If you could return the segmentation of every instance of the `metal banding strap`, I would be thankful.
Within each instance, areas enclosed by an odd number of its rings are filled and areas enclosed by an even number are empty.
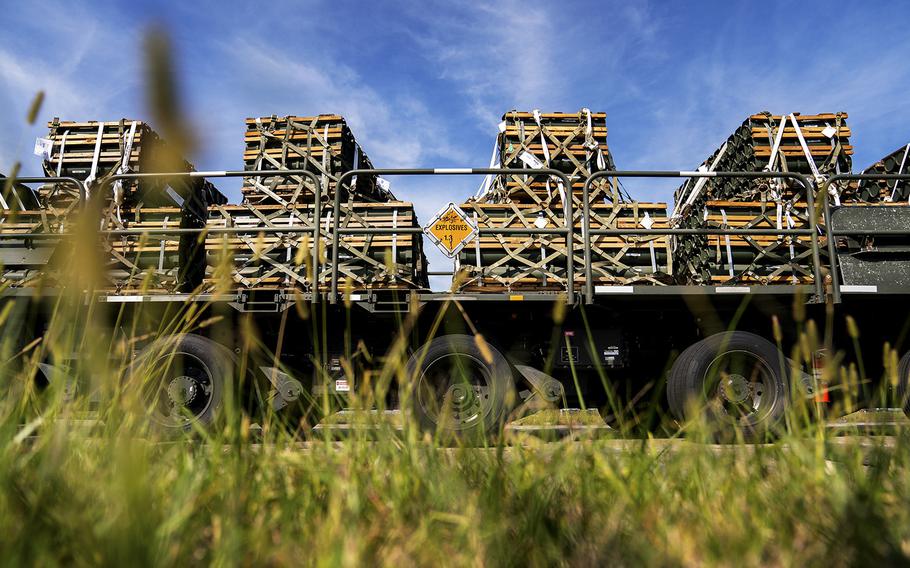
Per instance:
[[[56,172],[57,177],[60,177],[62,174],[63,160],[67,138],[70,130],[66,130],[63,134],[61,141],[60,152]]]
[[[397,243],[398,233],[396,232],[392,234],[392,258],[393,268],[397,263]],[[398,226],[398,212],[397,208],[393,209],[392,216],[392,227],[397,230]]]
[[[85,180],[86,192],[88,196],[90,190],[89,187],[93,183],[97,176],[98,163],[102,141],[104,125],[104,122],[99,123],[98,131],[96,135],[96,139],[90,172]]]
[[[480,237],[479,230],[474,239],[475,258],[476,262],[475,263],[479,273],[481,274],[480,285],[483,286],[482,269],[482,262]],[[479,227],[478,221],[478,217],[475,210],[473,213],[473,219],[475,227]]]
[[[897,174],[902,174],[907,161],[908,156],[908,152],[910,152],[910,142],[905,147],[902,159],[900,165],[898,169]],[[893,202],[896,195],[897,190],[899,183],[903,180],[897,179],[894,182],[894,183],[890,197],[890,201]]]
[[[678,208],[674,205],[674,210],[670,217],[671,225],[678,221],[682,214],[695,200],[701,192],[707,182],[709,177],[717,177],[714,171],[719,164],[729,145],[725,142],[719,151],[716,157],[709,167],[703,171],[679,171],[680,177],[695,177],[699,178]]]
[[[733,277],[735,275],[732,254],[730,235],[725,235],[725,244],[729,276]],[[729,229],[726,213],[724,209],[721,209],[722,220],[724,229]]]
[[[159,254],[158,271],[163,272],[166,242],[166,238],[162,236],[160,243]],[[169,217],[165,215],[162,225],[162,229],[167,229]]]
[[[130,128],[121,158],[121,162],[116,171],[116,175],[127,173],[129,169],[129,163],[137,125],[137,121],[131,121]],[[119,222],[122,223],[121,212],[121,207],[124,197],[123,184],[123,180],[117,179],[112,186],[112,198],[115,208],[116,216]],[[169,186],[168,188],[172,197],[174,192]],[[177,204],[182,206],[182,200]]]
[[[489,192],[492,185],[493,178],[493,174],[487,174],[484,178],[474,197],[478,199],[485,195]],[[495,140],[491,157],[489,164],[489,168],[498,168],[500,164],[500,152],[499,137],[497,136]],[[506,122],[502,121],[499,126],[500,132],[505,132]]]

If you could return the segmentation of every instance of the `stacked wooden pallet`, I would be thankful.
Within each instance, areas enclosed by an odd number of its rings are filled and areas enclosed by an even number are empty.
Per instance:
[[[841,199],[845,202],[908,202],[910,198],[910,181],[896,180],[864,180],[857,183],[851,184],[847,192],[847,196]],[[901,174],[910,174],[910,143],[894,151],[865,169],[862,173],[871,175],[880,174],[888,175]],[[855,188],[851,193],[849,189]]]
[[[458,258],[461,269],[460,288],[465,291],[565,290],[567,266],[566,239],[561,235],[492,235],[481,236],[461,250]],[[662,236],[593,235],[591,253],[593,281],[596,285],[666,284],[672,269],[667,238]],[[461,206],[480,227],[499,228],[552,228],[564,226],[563,213],[560,207],[543,208],[539,205],[510,203],[490,204],[471,202]],[[661,203],[596,203],[591,208],[592,227],[607,227],[621,229],[667,228],[666,205]],[[576,233],[574,256],[576,267],[575,280],[577,287],[584,283],[583,262],[582,225],[580,216],[576,216],[574,229]]]
[[[574,198],[576,207],[580,205],[581,192],[584,181],[594,172],[615,169],[607,143],[606,114],[583,109],[577,113],[550,113],[510,111],[504,115],[497,138],[494,162],[505,168],[552,168],[567,174],[573,188],[565,188],[555,179],[544,176],[532,176],[516,175],[499,177],[483,189],[482,201],[491,203],[504,202],[546,204],[563,201],[570,195]],[[603,179],[590,189],[592,202],[609,193],[609,180]]]
[[[315,243],[312,232],[211,233],[206,240],[210,266],[207,284],[213,288],[276,289],[296,288],[311,291],[314,254],[320,257],[319,286],[326,291],[331,285],[331,266],[325,261],[331,254],[330,230],[332,223],[330,211],[321,216],[319,244]],[[426,286],[426,261],[423,254],[421,236],[408,234],[360,234],[341,236],[339,243],[338,273],[341,283],[349,281],[355,290],[417,288]],[[285,206],[276,204],[256,205],[245,204],[214,207],[210,212],[209,228],[232,227],[257,229],[313,226],[313,204]],[[380,203],[359,202],[343,206],[339,224],[340,228],[414,228],[419,226],[411,203],[392,201]]]
[[[226,203],[226,198],[206,179],[185,177],[153,178],[105,183],[111,176],[124,173],[195,172],[191,164],[178,155],[144,122],[126,119],[114,122],[75,122],[56,119],[49,123],[49,135],[44,141],[44,172],[49,177],[73,177],[84,183],[87,196],[101,204],[100,229],[107,230],[159,228],[204,228],[207,206]],[[162,292],[191,291],[201,284],[205,269],[205,257],[197,235],[161,235],[140,234],[101,238],[101,244],[108,258],[106,286],[112,290]],[[60,219],[61,226],[69,226],[80,201],[80,189],[64,184],[47,184],[37,191],[43,213]]]
[[[178,155],[144,122],[126,119],[114,122],[78,122],[55,119],[48,123],[49,131],[43,167],[47,177],[63,176],[72,177],[84,182],[90,195],[99,190],[104,180],[114,174],[168,172],[191,172],[196,170],[186,159]],[[101,199],[114,208],[142,204],[149,206],[179,206],[192,197],[199,197],[206,203],[223,203],[227,200],[211,183],[201,178],[152,178],[109,185]],[[39,189],[39,197],[46,206],[66,210],[79,200],[78,189],[57,183]]]
[[[749,117],[699,169],[703,171],[790,172],[802,174],[817,183],[837,172],[850,170],[853,150],[849,142],[850,131],[846,124],[847,113],[775,116],[768,113],[760,113]],[[813,269],[809,239],[777,235],[757,237],[726,237],[714,235],[686,235],[676,238],[672,248],[679,281],[689,284],[788,284],[813,282]],[[789,179],[693,178],[676,190],[671,226],[685,228],[738,228],[795,229],[808,227],[806,189]]]
[[[330,288],[331,267],[327,261],[331,257],[332,199],[338,190],[343,204],[339,221],[340,228],[419,228],[412,203],[399,202],[376,175],[360,175],[338,186],[340,177],[353,169],[373,169],[372,164],[355,139],[344,118],[333,113],[316,116],[249,118],[246,123],[244,162],[246,170],[306,170],[318,174],[322,188],[320,217],[314,219],[316,195],[314,184],[309,177],[273,175],[244,178],[242,205],[210,207],[208,227],[234,227],[263,230],[318,225],[320,230],[319,244],[314,246],[314,232],[211,233],[205,241],[209,262],[206,285],[210,288],[277,289],[295,288],[312,292],[313,254],[319,254],[319,292]],[[406,234],[384,235],[344,235],[339,242],[339,279],[358,290],[419,288],[427,286],[426,267],[421,237]]]
[[[7,207],[0,211],[0,235],[23,235],[23,238],[0,238],[0,288],[35,286],[49,284],[47,267],[59,242],[55,240],[28,238],[24,235],[35,233],[57,233],[61,231],[60,220],[41,209],[23,210],[15,207],[11,208]]]
[[[577,113],[508,112],[504,116],[497,139],[496,162],[507,168],[551,168],[567,173],[571,187],[553,177],[518,175],[500,176],[485,184],[478,196],[461,206],[483,228],[552,228],[565,226],[566,201],[572,199],[575,236],[573,241],[576,285],[583,283],[582,199],[584,183],[594,172],[616,170],[607,143],[606,115],[583,109]],[[565,237],[553,235],[484,235],[462,249],[458,259],[460,268],[459,285],[461,290],[565,290],[568,284],[566,278],[567,253]],[[599,285],[656,284],[668,283],[673,272],[666,236],[592,236],[592,265],[594,282]],[[666,203],[638,203],[627,198],[616,178],[600,178],[590,188],[590,228],[658,228],[667,226]]]
[[[300,117],[296,116],[252,118],[246,119],[244,162],[245,170],[307,170],[319,175],[324,189],[322,199],[329,200],[334,194],[340,175],[353,169],[372,169],[372,163],[360,147],[343,117],[335,114],[324,114],[316,116]],[[307,177],[275,175],[246,178],[242,190],[245,202],[252,204],[281,204],[312,203],[315,197],[312,181]],[[373,176],[363,175],[344,183],[341,189],[343,202],[353,198],[360,201],[390,201],[394,199]]]

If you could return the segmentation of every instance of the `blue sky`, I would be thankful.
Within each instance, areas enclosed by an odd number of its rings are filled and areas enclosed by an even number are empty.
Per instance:
[[[181,95],[201,145],[192,160],[199,169],[241,169],[243,118],[261,115],[342,113],[376,167],[486,166],[501,113],[512,108],[572,111],[585,107],[608,113],[609,145],[619,169],[693,169],[751,113],[769,109],[774,113],[848,111],[855,149],[854,166],[857,171],[910,140],[910,2],[529,2],[393,1],[209,2],[97,2],[4,0],[4,31],[0,54],[0,172],[7,172],[14,161],[23,160],[25,173],[40,173],[40,162],[30,151],[47,118],[111,120],[146,117],[141,40],[150,24],[160,24],[170,31],[178,64]],[[458,201],[475,192],[477,178],[392,178],[393,192],[416,203],[422,221],[450,200]],[[630,179],[633,196],[643,200],[670,200],[674,183]],[[47,92],[39,126],[28,128],[24,121],[29,102],[38,89]],[[234,199],[239,195],[236,182],[218,185]]]

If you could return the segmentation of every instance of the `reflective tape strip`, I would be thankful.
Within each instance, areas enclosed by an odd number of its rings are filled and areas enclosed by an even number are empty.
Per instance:
[[[125,295],[123,296],[108,296],[99,298],[100,300],[105,301],[109,303],[136,303],[145,301],[149,297],[137,295]]]
[[[228,171],[204,171],[190,172],[189,175],[191,177],[222,177],[226,175]]]
[[[723,293],[732,294],[747,294],[751,293],[751,287],[715,287],[715,292],[719,294],[725,294]]]
[[[595,286],[595,294],[629,294],[634,293],[634,286]]]
[[[524,300],[524,296],[522,295],[510,295],[509,298],[510,301],[522,301]]]
[[[840,292],[853,293],[877,293],[878,291],[877,285],[840,285]]]
[[[703,178],[716,177],[717,173],[712,170],[716,167],[717,158],[714,164],[706,171],[682,171],[678,172],[681,177],[692,177]],[[717,156],[719,157],[724,152],[722,152]],[[725,149],[726,143],[724,146],[724,151]]]
[[[436,168],[432,170],[436,174],[468,174],[473,173],[473,169],[469,168]]]

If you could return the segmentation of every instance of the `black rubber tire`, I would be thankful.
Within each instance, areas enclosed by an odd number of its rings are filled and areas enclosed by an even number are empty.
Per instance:
[[[186,355],[198,362],[211,386],[210,392],[206,393],[208,400],[206,406],[189,420],[181,424],[168,424],[161,420],[152,409],[148,409],[149,420],[156,429],[163,432],[173,432],[188,431],[194,427],[211,428],[218,418],[225,399],[225,388],[234,377],[235,363],[233,353],[227,348],[212,340],[196,334],[179,334],[155,340],[138,353],[133,364],[127,369],[126,376],[129,385],[141,387],[146,381],[136,373],[148,373],[150,369],[162,368],[157,365],[168,365],[172,355]],[[170,367],[164,367],[168,373],[172,372]],[[168,380],[166,376],[156,380]]]
[[[514,379],[512,369],[505,357],[495,348],[488,345],[491,362],[484,360],[484,354],[478,346],[474,336],[453,334],[439,337],[423,345],[409,359],[406,370],[408,379],[413,384],[399,384],[399,400],[410,400],[409,408],[421,427],[427,431],[434,432],[438,439],[445,441],[463,441],[482,442],[499,433],[515,401]],[[488,411],[481,415],[474,424],[466,426],[439,425],[436,419],[419,401],[416,392],[428,369],[443,358],[454,354],[464,355],[472,359],[475,365],[484,367],[483,377],[488,389]]]
[[[667,397],[671,412],[678,420],[689,420],[695,417],[689,415],[693,408],[698,408],[700,412],[707,412],[706,402],[708,398],[706,380],[713,363],[722,355],[734,352],[744,352],[762,363],[772,384],[770,393],[773,397],[760,416],[745,416],[735,422],[745,439],[755,439],[777,432],[782,423],[789,399],[789,375],[786,360],[774,344],[758,335],[741,331],[731,331],[712,335],[694,344],[683,351],[672,365],[667,378]],[[708,414],[708,422],[718,435],[722,436],[734,433],[734,424]]]
[[[897,399],[906,416],[910,417],[910,350],[903,355],[898,364],[898,374],[896,388]]]

